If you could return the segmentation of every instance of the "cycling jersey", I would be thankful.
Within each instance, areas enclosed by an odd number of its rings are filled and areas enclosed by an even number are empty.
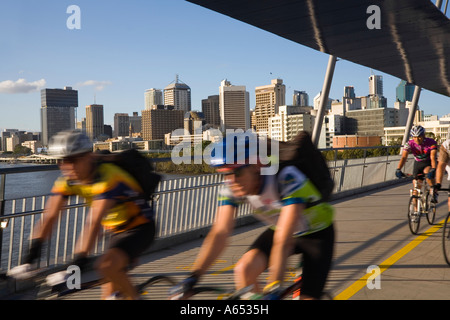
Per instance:
[[[438,161],[441,162],[447,163],[446,168],[447,174],[448,172],[448,178],[446,179],[450,180],[450,138],[443,143],[442,144],[439,151],[439,156]]]
[[[430,138],[424,138],[423,142],[420,146],[413,140],[409,140],[404,146],[404,150],[409,151],[407,152],[412,153],[416,161],[423,161],[430,160],[430,155],[432,150],[437,150],[437,144],[435,140]]]
[[[229,188],[226,183],[219,193],[219,206],[226,205],[231,205],[236,207],[243,202],[247,202],[253,207],[255,216],[257,218],[269,225],[275,226],[283,206],[299,203],[307,204],[321,199],[321,194],[307,177],[295,166],[287,166],[277,175],[268,175],[262,176],[263,182],[260,191],[257,195],[250,195],[240,199],[235,197]],[[331,225],[334,217],[334,208],[328,203],[319,201],[319,203],[313,206],[305,208],[294,230],[294,236],[300,236],[310,234],[325,229]]]
[[[134,200],[129,199],[136,196],[143,191],[133,177],[116,165],[108,163],[98,164],[96,169],[95,176],[91,184],[82,184],[76,181],[72,181],[63,176],[56,180],[51,191],[52,194],[60,194],[64,196],[77,195],[84,197],[89,207],[94,200],[107,199],[111,199],[116,201],[115,205],[110,211],[106,213],[102,219],[102,224],[105,228],[115,232],[121,232],[135,227],[148,222],[153,219],[153,213],[146,201],[140,199]]]

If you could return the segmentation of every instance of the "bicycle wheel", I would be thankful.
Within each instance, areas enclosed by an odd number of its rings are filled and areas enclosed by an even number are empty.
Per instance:
[[[436,203],[435,203],[431,201],[433,197],[431,196],[433,195],[428,194],[427,197],[427,210],[426,214],[427,220],[430,225],[433,225],[434,223],[436,212]]]
[[[409,201],[408,210],[408,221],[410,230],[413,234],[417,234],[420,224],[420,213],[422,208],[421,207],[421,202],[419,198],[415,196],[411,196]],[[417,203],[417,210],[415,210],[415,206],[414,204],[415,200]]]
[[[443,230],[443,249],[444,257],[448,265],[450,265],[450,212],[449,212],[446,219],[444,223]]]
[[[157,275],[152,277],[146,281],[136,286],[137,290],[140,294],[145,294],[146,289],[147,287],[160,282],[165,282],[171,285],[175,285],[176,283],[173,279],[167,276],[161,275]]]

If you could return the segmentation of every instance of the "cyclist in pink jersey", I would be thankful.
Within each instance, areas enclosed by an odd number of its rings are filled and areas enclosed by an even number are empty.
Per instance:
[[[415,160],[413,170],[413,175],[414,181],[418,180],[418,184],[422,180],[424,175],[429,186],[432,187],[433,202],[437,202],[437,191],[433,188],[437,163],[437,144],[434,139],[425,137],[425,129],[421,126],[413,126],[410,133],[413,139],[408,141],[404,146],[402,156],[395,174],[399,178],[405,177],[401,170],[407,159],[409,153],[413,154]]]

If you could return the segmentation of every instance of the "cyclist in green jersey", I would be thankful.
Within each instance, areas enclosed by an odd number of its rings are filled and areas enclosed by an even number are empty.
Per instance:
[[[334,209],[330,204],[320,201],[321,195],[308,178],[296,166],[286,166],[277,174],[261,175],[263,166],[247,141],[239,136],[232,139],[226,138],[216,146],[215,150],[222,150],[222,156],[212,158],[211,163],[220,172],[224,174],[224,187],[220,192],[216,219],[202,246],[194,265],[192,275],[170,290],[172,295],[188,292],[225,248],[226,242],[234,227],[234,218],[238,205],[247,201],[254,209],[255,217],[269,225],[268,229],[260,235],[238,262],[234,270],[236,286],[238,290],[253,284],[258,291],[257,277],[269,267],[269,278],[263,292],[271,292],[272,297],[276,297],[283,280],[288,256],[297,253],[303,253],[303,276],[302,299],[320,299],[331,266],[334,244],[334,229],[333,225]],[[314,206],[306,206],[312,200],[316,202]],[[244,163],[237,159],[245,159]]]

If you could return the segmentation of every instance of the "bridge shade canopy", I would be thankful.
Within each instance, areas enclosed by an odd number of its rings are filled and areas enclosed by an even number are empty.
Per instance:
[[[450,97],[450,21],[430,0],[254,0],[186,0],[192,3],[202,6],[308,47],[389,74],[426,89]]]

